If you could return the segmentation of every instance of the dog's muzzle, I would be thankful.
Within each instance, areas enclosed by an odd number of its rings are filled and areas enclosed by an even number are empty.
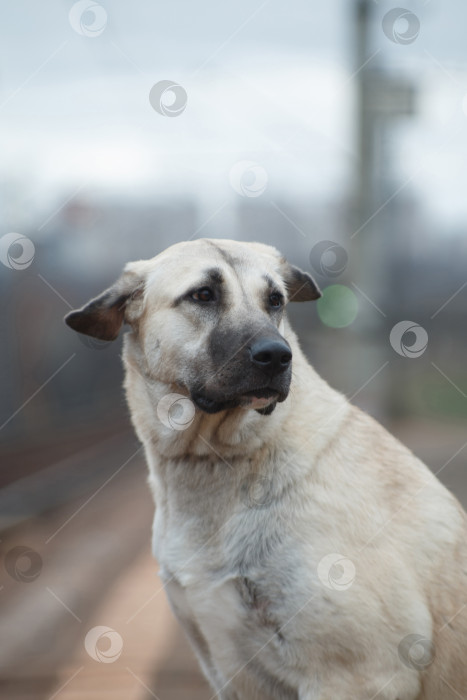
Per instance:
[[[271,414],[277,404],[287,399],[290,385],[292,356],[291,348],[284,338],[277,333],[256,338],[251,345],[245,345],[241,353],[232,353],[232,363],[221,364],[225,381],[219,385],[201,384],[192,388],[191,395],[197,407],[207,413],[213,413],[232,408],[254,409],[266,415]],[[214,379],[218,376],[215,372]]]

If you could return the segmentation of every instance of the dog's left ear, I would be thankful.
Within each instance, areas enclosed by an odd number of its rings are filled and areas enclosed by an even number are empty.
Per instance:
[[[319,299],[322,295],[318,286],[311,276],[297,267],[285,262],[283,266],[283,271],[282,273],[284,281],[287,287],[290,301],[309,301]]]
[[[140,277],[133,272],[127,267],[119,279],[99,296],[91,300],[81,308],[70,312],[64,319],[67,325],[76,331],[105,341],[111,341],[116,339],[123,323],[133,321],[138,316],[132,303],[142,296],[144,289],[143,282]]]

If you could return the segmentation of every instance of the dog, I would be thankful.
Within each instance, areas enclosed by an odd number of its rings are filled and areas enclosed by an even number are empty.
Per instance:
[[[321,293],[311,276],[288,263],[275,248],[262,244],[210,239],[178,243],[150,260],[129,263],[117,283],[65,319],[74,330],[104,340],[115,340],[124,322],[131,328],[124,336],[125,389],[134,427],[145,448],[155,505],[153,548],[170,603],[191,642],[216,698],[229,700],[451,700],[467,697],[467,518],[459,503],[418,459],[379,424],[336,392],[310,367],[286,318],[286,303],[317,300]]]

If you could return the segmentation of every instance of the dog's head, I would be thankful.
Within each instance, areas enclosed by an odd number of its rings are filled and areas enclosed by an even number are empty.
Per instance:
[[[104,340],[114,340],[125,322],[131,325],[133,342],[137,343],[148,374],[152,378],[185,391],[200,409],[208,413],[239,407],[252,408],[266,414],[271,413],[277,403],[286,399],[290,388],[292,357],[290,346],[282,335],[284,308],[289,301],[306,301],[320,298],[320,291],[311,277],[289,263],[271,246],[222,240],[203,239],[174,245],[151,260],[129,263],[115,284],[82,308],[66,315],[66,323],[76,331]]]

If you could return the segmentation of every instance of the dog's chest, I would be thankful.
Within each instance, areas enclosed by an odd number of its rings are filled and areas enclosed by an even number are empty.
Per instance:
[[[154,550],[160,565],[160,574],[173,609],[195,648],[212,682],[220,687],[235,675],[239,683],[254,683],[252,689],[244,688],[246,696],[262,698],[261,692],[257,694],[256,685],[265,691],[264,697],[269,697],[267,687],[283,683],[283,693],[276,696],[296,700],[295,691],[276,675],[276,668],[284,666],[284,660],[298,662],[296,644],[292,637],[292,625],[285,631],[282,626],[295,615],[297,602],[304,593],[299,582],[305,580],[305,572],[301,572],[300,553],[272,526],[261,526],[261,513],[248,511],[233,518],[220,532],[206,530],[200,537],[201,523],[177,521],[168,526],[163,517],[156,518],[154,532]]]
[[[166,590],[173,609],[195,649],[207,675],[218,692],[227,686],[241,697],[253,697],[261,700],[272,697],[270,693],[272,688],[276,689],[274,697],[284,700],[298,700],[296,679],[285,679],[284,663],[295,655],[294,642],[281,630],[290,614],[286,612],[285,598],[274,599],[266,579],[261,576],[254,580],[246,576],[234,576],[217,580],[206,578],[198,583],[182,586],[174,577],[167,581]],[[276,674],[278,667],[283,669],[281,675]]]
[[[222,700],[272,700],[296,700],[300,697],[315,700],[331,697],[343,697],[339,672],[326,675],[329,666],[358,668],[359,677],[367,678],[369,693],[360,697],[376,697],[379,687],[390,684],[395,671],[384,650],[389,646],[396,649],[406,629],[425,629],[423,611],[412,605],[411,578],[404,579],[404,586],[395,590],[392,600],[380,605],[380,596],[373,593],[373,578],[362,569],[353,587],[352,582],[342,590],[335,589],[318,569],[322,557],[333,551],[345,551],[345,542],[330,542],[315,510],[310,516],[276,498],[272,507],[239,504],[238,500],[231,505],[226,498],[221,504],[208,493],[203,499],[197,494],[181,499],[167,498],[157,506],[154,530],[154,553],[160,565],[160,574],[173,609],[195,649],[205,672]],[[418,679],[397,667],[402,684],[397,695],[389,688],[384,700],[414,700]],[[367,649],[381,650],[382,681],[373,678],[366,659]],[[388,618],[388,625],[380,626],[388,608],[398,606],[406,590],[406,620]],[[353,613],[363,591],[367,599],[365,628]]]

